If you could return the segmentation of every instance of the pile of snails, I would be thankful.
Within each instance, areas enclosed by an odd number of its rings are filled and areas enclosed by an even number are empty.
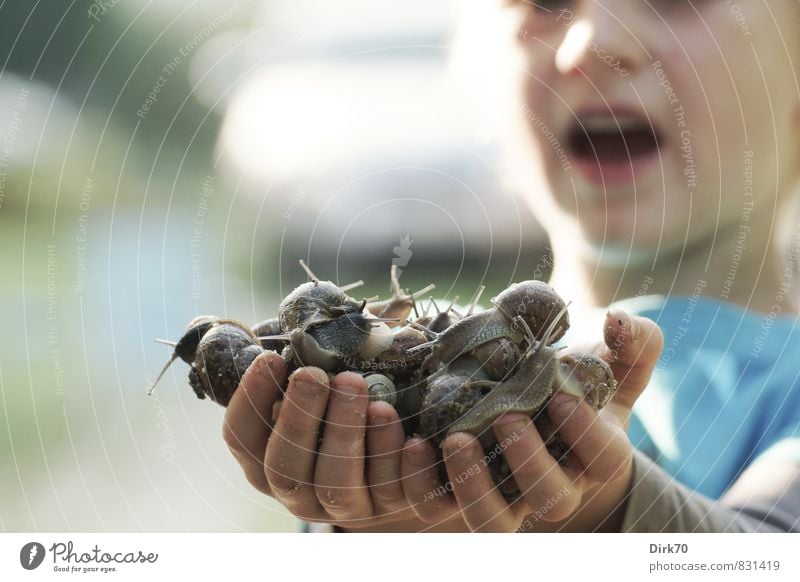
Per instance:
[[[463,315],[451,305],[442,311],[432,299],[423,313],[418,310],[417,299],[434,289],[433,284],[412,294],[400,289],[396,266],[391,271],[392,298],[379,302],[377,298],[357,300],[347,294],[362,281],[341,287],[329,281],[321,281],[300,261],[310,280],[294,289],[279,305],[277,317],[249,326],[237,320],[205,315],[192,320],[183,336],[176,342],[158,340],[173,347],[173,354],[151,387],[151,392],[170,364],[178,357],[190,365],[189,384],[200,399],[207,397],[226,407],[248,367],[263,350],[275,350],[286,360],[290,372],[302,366],[317,366],[332,375],[345,370],[360,372],[368,386],[370,400],[383,400],[397,409],[407,435],[418,434],[440,446],[448,434],[463,431],[477,436],[486,451],[497,445],[491,425],[505,411],[521,412],[532,418],[551,455],[564,464],[570,451],[544,409],[548,401],[559,390],[586,400],[597,411],[611,399],[617,385],[608,364],[592,354],[563,354],[554,345],[570,327],[567,305],[551,286],[536,279],[513,284],[492,299],[490,309],[475,310],[484,288],[480,287]],[[520,495],[501,455],[494,455],[488,464],[503,494],[510,500]]]

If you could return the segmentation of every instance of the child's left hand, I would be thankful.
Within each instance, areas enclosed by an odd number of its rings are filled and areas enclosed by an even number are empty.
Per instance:
[[[651,320],[616,311],[608,313],[604,328],[605,344],[599,343],[589,349],[609,362],[619,386],[611,402],[598,413],[586,403],[564,394],[555,395],[548,406],[548,412],[572,450],[570,466],[562,466],[548,453],[530,418],[518,413],[507,413],[495,421],[494,428],[498,443],[506,443],[503,454],[523,495],[521,499],[509,505],[494,484],[490,472],[483,462],[484,453],[477,439],[466,433],[454,433],[443,442],[443,451],[453,493],[441,494],[445,490],[438,479],[435,452],[431,443],[420,439],[409,439],[404,449],[402,460],[403,490],[418,516],[431,525],[460,514],[473,531],[594,530],[599,529],[618,530],[624,511],[624,498],[630,488],[633,447],[626,434],[633,405],[646,386],[662,350],[664,337],[657,325]]]

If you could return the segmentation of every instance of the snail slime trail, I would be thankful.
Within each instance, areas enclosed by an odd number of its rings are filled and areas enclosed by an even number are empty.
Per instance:
[[[569,464],[571,451],[546,413],[547,402],[560,391],[582,398],[597,411],[611,400],[617,385],[608,363],[591,354],[562,354],[552,345],[564,336],[570,324],[568,306],[550,285],[538,280],[516,282],[490,300],[491,307],[483,310],[476,308],[484,288],[477,289],[466,313],[458,313],[451,305],[442,311],[432,298],[422,307],[417,300],[435,288],[433,284],[413,293],[401,288],[397,266],[390,268],[390,298],[357,299],[350,294],[364,282],[360,281],[344,286],[319,279],[303,261],[299,264],[310,280],[296,287],[282,300],[275,315],[251,326],[233,319],[210,315],[194,318],[177,341],[158,340],[174,350],[150,389],[150,393],[173,361],[179,358],[189,365],[189,384],[196,396],[227,406],[248,367],[266,349],[277,353],[285,361],[288,373],[309,364],[325,370],[330,377],[346,370],[363,376],[371,401],[383,401],[396,408],[407,436],[418,434],[437,445],[438,460],[442,460],[441,445],[447,435],[463,430],[477,436],[486,453],[487,463],[506,500],[516,500],[520,495],[495,439],[490,425],[506,411],[522,412],[533,420],[551,455],[562,464]],[[448,483],[444,463],[440,463],[443,483]]]

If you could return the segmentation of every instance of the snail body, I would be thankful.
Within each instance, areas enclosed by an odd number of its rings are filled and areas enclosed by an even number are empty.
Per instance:
[[[496,385],[481,402],[463,416],[449,428],[448,434],[461,431],[470,432],[491,444],[492,436],[490,428],[492,423],[505,412],[519,412],[532,417],[548,400],[556,391],[560,390],[582,398],[585,391],[575,382],[569,381],[561,374],[561,363],[556,350],[548,345],[560,324],[562,312],[566,313],[566,305],[559,314],[552,318],[548,327],[543,333],[543,337],[525,353],[516,370],[510,377]]]
[[[516,343],[521,343],[524,338],[522,331],[514,328],[508,318],[495,308],[463,318],[452,325],[439,335],[435,341],[428,343],[435,349],[423,364],[423,371],[427,373],[436,373],[461,356],[473,351],[483,344],[498,339],[507,338]],[[428,346],[424,344],[412,349],[417,350]]]
[[[499,382],[484,398],[448,428],[448,434],[464,431],[479,437],[482,441],[488,439],[490,444],[493,437],[490,426],[499,416],[506,412],[517,412],[532,416],[550,397],[557,389],[564,389],[565,385],[560,375],[560,364],[554,349],[539,344],[539,348],[526,354],[515,373],[504,382]],[[566,386],[571,393],[581,396],[583,394],[571,390],[572,383]]]
[[[392,291],[392,297],[386,300],[372,302],[368,303],[366,307],[368,311],[377,317],[395,319],[402,321],[407,319],[411,312],[414,306],[416,298],[434,289],[435,285],[431,284],[420,290],[412,294],[404,293],[399,283],[398,267],[393,264],[390,270],[390,287]]]
[[[379,352],[376,356],[369,358],[358,355],[344,358],[344,363],[348,369],[363,371],[390,371],[396,376],[409,375],[416,371],[427,354],[423,352],[417,352],[412,355],[407,352],[410,348],[428,342],[427,338],[418,330],[410,326],[405,326],[391,333],[391,342],[386,349]]]
[[[383,321],[367,313],[352,312],[328,321],[310,322],[302,329],[291,330],[288,337],[296,363],[301,366],[316,366],[329,371],[337,369],[342,359],[358,355],[368,361],[389,348],[393,341],[391,332]]]
[[[435,374],[441,372],[447,364],[489,342],[506,339],[520,346],[526,338],[529,342],[542,339],[546,331],[555,321],[559,324],[547,339],[547,343],[553,343],[562,337],[569,325],[568,316],[564,302],[548,284],[533,280],[515,284],[491,300],[494,308],[475,314],[466,316],[441,333],[430,345],[434,346],[433,352],[423,365],[423,370],[427,373]],[[421,349],[424,345],[413,349]]]

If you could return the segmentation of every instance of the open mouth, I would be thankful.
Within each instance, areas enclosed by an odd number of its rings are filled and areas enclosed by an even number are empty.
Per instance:
[[[576,120],[570,127],[566,142],[573,157],[583,160],[596,160],[603,164],[615,164],[651,155],[659,150],[662,140],[659,132],[645,120],[635,117],[614,117],[607,114],[602,116],[587,116]]]

